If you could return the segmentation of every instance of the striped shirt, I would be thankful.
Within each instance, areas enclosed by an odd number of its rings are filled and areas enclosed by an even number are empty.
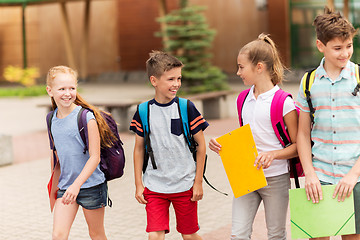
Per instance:
[[[179,114],[179,108],[175,98],[167,104],[161,104],[155,101],[155,99],[149,101],[149,115],[150,137],[151,146],[153,151],[157,169],[154,169],[149,159],[146,170],[143,176],[143,180],[145,187],[152,191],[160,193],[177,193],[187,191],[193,186],[195,177],[196,166],[193,157],[185,140],[182,130],[182,125]],[[195,134],[204,129],[209,125],[198,111],[192,102],[189,102],[188,113],[191,134]],[[138,136],[144,137],[144,133],[142,123],[137,110],[130,125],[130,130],[134,131]]]
[[[353,96],[352,93],[357,83],[355,75],[355,64],[349,61],[340,74],[338,78],[333,81],[329,77],[324,68],[324,57],[315,73],[315,79],[310,91],[312,99],[312,103],[315,110],[313,127],[311,131],[311,138],[314,143],[312,148],[313,160],[313,165],[319,180],[333,184],[337,184],[350,170],[360,156],[360,94]],[[300,86],[296,104],[303,112],[310,112],[304,93],[303,84],[304,78],[303,76]]]

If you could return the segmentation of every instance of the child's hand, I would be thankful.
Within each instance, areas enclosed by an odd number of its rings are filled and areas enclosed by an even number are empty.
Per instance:
[[[221,151],[221,145],[214,139],[216,138],[212,138],[209,143],[209,147],[210,149],[218,154],[219,154],[220,149]]]
[[[62,203],[66,205],[71,204],[72,204],[77,201],[76,200],[78,194],[80,190],[80,187],[76,185],[73,184],[69,186],[62,197]]]
[[[262,166],[264,170],[265,169],[269,167],[275,158],[275,154],[274,153],[270,151],[271,152],[266,152],[260,153],[257,157],[255,161],[254,166],[258,165],[257,169],[260,169]]]
[[[135,197],[138,202],[142,204],[146,204],[147,202],[144,197],[143,194],[144,190],[144,186],[136,186],[136,188]]]
[[[351,175],[353,174],[348,173],[340,180],[335,189],[332,197],[335,198],[337,194],[338,196],[338,201],[344,201],[346,197],[350,197],[353,190],[357,182],[358,178],[356,175]]]
[[[199,183],[200,184],[194,183],[193,188],[193,195],[191,199],[191,201],[198,201],[202,199],[203,197],[203,190],[202,185],[203,184]]]
[[[315,172],[312,174],[306,174],[305,177],[305,188],[307,196],[307,200],[309,200],[311,199],[313,203],[319,203],[319,201],[323,199],[322,190],[320,182]]]

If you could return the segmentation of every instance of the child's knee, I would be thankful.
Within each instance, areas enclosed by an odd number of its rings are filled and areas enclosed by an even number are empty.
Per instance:
[[[182,234],[182,236],[183,240],[202,240],[202,238],[196,233],[192,234]]]
[[[92,240],[105,240],[106,238],[105,232],[102,228],[102,230],[95,231],[93,230],[89,230],[89,235]]]
[[[68,234],[66,232],[62,231],[53,231],[52,236],[52,240],[64,240],[68,239]]]
[[[149,234],[148,239],[151,240],[164,240],[165,238],[165,231],[157,231],[153,232],[149,232]]]

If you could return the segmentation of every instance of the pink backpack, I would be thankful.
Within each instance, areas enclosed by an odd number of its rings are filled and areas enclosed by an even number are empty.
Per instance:
[[[277,137],[284,148],[291,144],[291,140],[289,135],[285,127],[285,124],[283,116],[283,108],[284,102],[287,97],[293,98],[291,94],[286,92],[281,89],[279,89],[275,94],[271,104],[270,114],[272,126]],[[295,182],[296,188],[300,188],[298,177],[303,177],[304,173],[302,168],[301,163],[298,157],[290,159],[290,177],[294,178]],[[240,126],[243,126],[242,111],[243,105],[248,94],[250,89],[242,91],[239,95],[237,99],[237,106]],[[296,108],[298,113],[300,109]]]

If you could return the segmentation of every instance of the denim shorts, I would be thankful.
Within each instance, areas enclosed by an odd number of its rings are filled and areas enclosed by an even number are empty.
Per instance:
[[[107,204],[108,191],[107,182],[105,181],[104,183],[88,188],[84,188],[80,189],[79,193],[76,199],[77,204],[78,204],[84,208],[89,210],[101,208],[106,206]],[[62,198],[62,197],[66,190],[58,190],[57,194],[57,198]]]
[[[356,233],[356,234],[360,234],[360,182],[358,182],[355,186],[353,190],[354,205],[355,215]],[[331,184],[326,182],[320,181],[321,185],[331,185]]]

